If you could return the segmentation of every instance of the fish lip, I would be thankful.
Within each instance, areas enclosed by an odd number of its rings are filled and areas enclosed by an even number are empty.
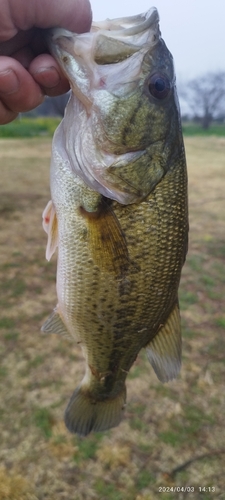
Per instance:
[[[69,79],[70,83],[73,82],[72,88],[74,93],[77,95],[78,99],[82,102],[86,109],[89,115],[93,102],[90,95],[86,95],[76,84],[73,78],[70,78],[69,72],[66,69],[67,64],[66,63],[67,59],[69,63],[69,61],[74,58],[74,35],[76,38],[76,34],[62,28],[53,28],[48,30],[46,37],[47,44],[49,48],[50,52],[56,59],[60,64],[62,70],[64,69],[64,73],[67,79]]]
[[[72,55],[72,52],[70,44],[72,44],[74,52],[75,48],[76,38],[83,40],[88,36],[97,38],[100,33],[106,37],[119,39],[139,35],[145,32],[154,26],[156,27],[155,31],[158,36],[160,36],[159,25],[159,16],[157,8],[153,7],[145,13],[136,16],[132,16],[125,18],[117,18],[113,20],[109,20],[98,22],[92,22],[91,32],[80,34],[73,33],[63,28],[50,28],[46,35],[46,40],[51,52],[59,52],[60,49],[67,51]],[[136,42],[137,50],[141,49],[138,43],[138,36]],[[78,56],[79,54],[79,48],[78,50]]]
[[[153,7],[146,12],[136,16],[132,16],[124,18],[117,18],[112,20],[108,19],[106,21],[96,22],[93,21],[91,28],[90,33],[94,33],[98,31],[102,31],[106,35],[110,37],[127,36],[132,36],[137,35],[149,29],[153,26],[159,23],[159,16],[158,11],[156,7]],[[47,39],[56,43],[57,40],[62,37],[65,37],[72,40],[74,35],[81,36],[86,34],[79,34],[73,33],[63,28],[56,27],[58,28],[51,28],[48,30]],[[127,23],[128,27],[125,27]]]
[[[51,53],[57,58],[63,59],[62,58],[62,51],[66,52],[71,55],[73,55],[71,48],[69,51],[68,41],[71,45],[72,44],[74,39],[74,34],[71,32],[65,29],[61,28],[51,28],[53,29],[49,29],[46,35],[47,44]]]
[[[113,20],[108,20],[101,22],[93,22],[91,31],[102,30],[106,34],[111,37],[123,36],[133,36],[142,33],[142,32],[150,29],[154,24],[159,23],[159,16],[157,8],[153,7],[145,13],[136,16],[132,16],[124,18],[117,18]],[[132,24],[133,21],[133,25],[128,27],[123,27],[123,25]],[[117,30],[114,28],[118,26]]]

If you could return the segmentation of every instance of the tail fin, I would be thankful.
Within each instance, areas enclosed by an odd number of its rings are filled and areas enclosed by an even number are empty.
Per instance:
[[[85,436],[92,431],[102,431],[118,425],[121,421],[126,400],[126,390],[125,386],[116,398],[112,399],[107,399],[103,401],[94,401],[88,394],[81,385],[74,391],[65,413],[65,423],[69,431],[80,435]]]

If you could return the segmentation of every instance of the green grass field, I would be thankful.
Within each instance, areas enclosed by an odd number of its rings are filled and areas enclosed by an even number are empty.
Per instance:
[[[28,138],[41,136],[44,137],[52,137],[55,130],[60,121],[60,118],[46,117],[31,118],[23,116],[3,126],[0,126],[0,138]]]
[[[225,347],[225,318],[224,303],[225,281],[225,137],[185,137],[185,143],[189,170],[190,238],[188,258],[184,268],[179,292],[183,330],[183,361],[181,373],[177,380],[163,385],[157,379],[146,358],[145,352],[141,352],[130,373],[127,385],[127,405],[124,419],[118,427],[107,432],[92,434],[83,439],[68,433],[62,420],[67,401],[84,374],[84,361],[80,349],[67,340],[53,335],[45,335],[40,332],[41,326],[56,304],[55,280],[56,258],[49,263],[45,259],[46,235],[41,226],[41,214],[49,199],[49,171],[51,139],[44,136],[30,139],[0,139],[0,171],[1,175],[0,204],[1,229],[0,234],[0,332],[0,380],[0,500],[160,500],[223,500],[225,489],[224,465],[225,455],[224,413]]]
[[[189,122],[191,123],[183,123],[182,127],[183,129],[184,136],[201,136],[205,137],[214,136],[225,137],[225,125],[213,123],[211,125],[208,129],[203,129],[201,125],[193,123]]]
[[[3,126],[0,126],[0,138],[25,138],[36,137],[41,136],[52,137],[52,136],[57,125],[59,124],[60,120],[59,118],[47,117],[40,117],[34,118],[25,116],[21,116],[12,122]],[[191,123],[183,123],[183,132],[185,136],[194,136],[198,135],[203,136],[209,136],[214,135],[224,137],[225,135],[225,125],[222,125],[214,123],[210,126],[208,130],[204,130],[199,124]]]

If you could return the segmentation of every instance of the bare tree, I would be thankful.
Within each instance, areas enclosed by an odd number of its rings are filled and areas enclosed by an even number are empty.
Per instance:
[[[194,117],[199,118],[204,129],[208,129],[213,119],[222,114],[225,113],[225,72],[219,71],[221,72],[209,73],[189,81],[186,88],[181,89],[180,96],[181,94],[182,99],[186,101],[192,111]]]

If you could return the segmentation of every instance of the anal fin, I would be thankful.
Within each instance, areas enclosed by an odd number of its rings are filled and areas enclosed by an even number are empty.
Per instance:
[[[47,333],[52,333],[57,334],[68,337],[68,338],[72,338],[65,325],[62,319],[57,310],[56,308],[53,312],[45,322],[43,326],[41,327],[41,331]]]
[[[156,335],[146,347],[147,355],[148,359],[152,366],[159,380],[163,382],[167,382],[177,377],[181,367],[181,354],[182,348],[181,331],[179,307],[178,303],[176,303],[165,324],[160,329]]]

